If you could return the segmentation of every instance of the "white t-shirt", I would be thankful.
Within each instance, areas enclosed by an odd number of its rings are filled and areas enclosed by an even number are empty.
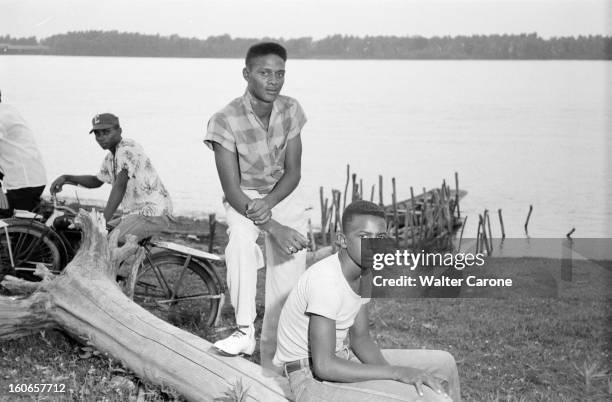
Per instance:
[[[4,174],[3,185],[7,190],[41,186],[46,185],[46,172],[42,161],[42,157],[34,139],[32,132],[19,112],[14,107],[0,102],[0,171]]]
[[[277,348],[273,363],[279,367],[285,363],[309,357],[308,337],[309,313],[320,315],[335,321],[336,327],[336,352],[340,351],[347,336],[349,328],[353,325],[355,318],[363,304],[367,303],[370,299],[362,298],[354,292],[346,280],[342,272],[337,252],[313,265],[303,273],[288,297],[283,308],[279,319],[277,341]]]

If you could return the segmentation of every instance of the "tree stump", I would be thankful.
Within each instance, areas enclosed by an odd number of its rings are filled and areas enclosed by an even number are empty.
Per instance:
[[[244,359],[224,357],[215,353],[207,341],[161,320],[139,306],[123,293],[115,279],[118,266],[128,256],[134,254],[138,247],[132,238],[122,247],[117,247],[117,235],[113,233],[108,240],[104,220],[100,213],[80,211],[75,222],[83,231],[82,245],[74,259],[59,276],[53,277],[40,266],[43,281],[31,283],[7,276],[1,284],[11,290],[30,294],[26,296],[0,296],[0,340],[16,338],[48,328],[61,328],[121,362],[140,377],[156,384],[173,387],[189,400],[211,400],[218,398],[240,381],[248,391],[247,401],[283,401],[290,397],[287,380]]]

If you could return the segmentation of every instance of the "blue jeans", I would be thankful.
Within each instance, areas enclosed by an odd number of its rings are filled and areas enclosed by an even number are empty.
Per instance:
[[[382,402],[413,401],[449,401],[448,397],[438,394],[426,386],[423,386],[423,396],[419,396],[414,386],[396,381],[388,380],[376,380],[353,383],[343,383],[322,381],[314,377],[309,368],[303,368],[288,374],[290,386],[295,401],[302,402],[326,402],[330,401],[339,402],[359,402],[363,401]],[[446,390],[453,402],[461,401],[458,372],[453,356],[447,352],[435,350],[426,350],[386,349],[381,352],[390,365],[405,366],[426,370],[438,377],[444,378]]]

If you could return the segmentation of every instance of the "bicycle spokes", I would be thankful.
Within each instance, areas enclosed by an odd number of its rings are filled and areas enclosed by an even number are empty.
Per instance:
[[[198,326],[201,321],[206,321],[210,326],[216,316],[221,297],[221,291],[215,287],[211,278],[191,256],[183,256],[170,253],[161,253],[146,259],[139,272],[135,287],[134,300],[142,306],[161,318],[175,324],[188,324]]]

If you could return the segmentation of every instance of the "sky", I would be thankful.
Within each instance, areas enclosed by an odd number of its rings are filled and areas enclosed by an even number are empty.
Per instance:
[[[14,37],[36,36],[40,39],[55,34],[79,30],[110,30],[203,38],[213,35],[229,34],[233,37],[272,38],[293,38],[309,36],[317,39],[334,34],[354,35],[439,36],[451,35],[538,33],[541,37],[589,35],[612,35],[612,0],[103,0],[0,0],[0,35],[10,35]]]

